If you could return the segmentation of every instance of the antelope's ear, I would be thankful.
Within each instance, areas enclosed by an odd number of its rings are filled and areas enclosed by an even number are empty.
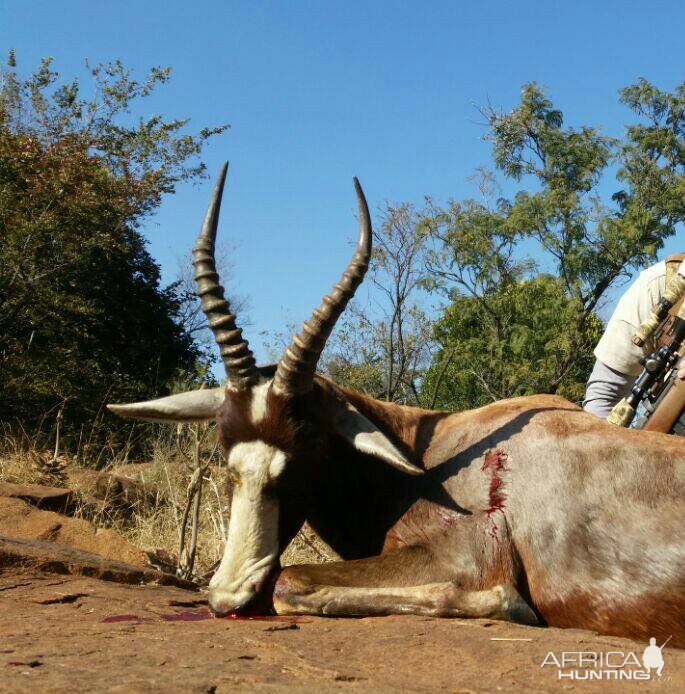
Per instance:
[[[335,419],[335,427],[336,433],[349,442],[356,450],[375,457],[403,472],[413,475],[421,475],[424,471],[409,461],[397,448],[387,436],[371,421],[347,402],[340,410]]]
[[[201,389],[173,395],[158,399],[129,404],[111,404],[106,406],[110,411],[120,416],[127,417],[153,422],[172,423],[203,421],[214,419],[217,408],[224,402],[224,389],[220,387],[209,389]]]

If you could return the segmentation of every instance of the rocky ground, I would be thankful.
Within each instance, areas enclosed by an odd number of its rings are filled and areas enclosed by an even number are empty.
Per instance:
[[[107,547],[115,555],[116,542],[91,537],[83,525],[72,532],[67,519],[53,511],[26,509],[17,503],[32,504],[14,489],[12,500],[1,503],[0,535],[11,529],[24,537],[0,537],[0,692],[221,692],[250,691],[467,692],[630,691],[636,689],[670,692],[685,691],[685,651],[665,647],[664,681],[635,682],[559,680],[556,666],[540,667],[550,650],[560,658],[562,652],[635,652],[640,656],[646,644],[574,630],[540,629],[482,620],[445,620],[416,617],[395,617],[360,619],[287,618],[215,619],[207,609],[204,593],[194,586],[146,567],[143,562],[129,563],[102,556]],[[69,545],[75,536],[80,538],[81,548]],[[133,551],[123,543],[117,551]]]

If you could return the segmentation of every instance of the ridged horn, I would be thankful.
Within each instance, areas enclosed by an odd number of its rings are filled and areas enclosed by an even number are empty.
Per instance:
[[[242,335],[242,330],[236,326],[236,316],[231,312],[229,303],[224,296],[224,290],[220,283],[215,260],[215,244],[220,208],[228,166],[228,161],[223,166],[216,183],[201,230],[192,252],[195,277],[203,311],[219,347],[228,380],[228,386],[236,390],[244,389],[256,383],[259,379],[256,363],[247,341]]]
[[[324,297],[319,307],[313,311],[312,317],[303,324],[302,331],[294,336],[293,340],[284,353],[278,365],[273,384],[275,391],[289,396],[300,395],[309,391],[313,385],[313,379],[317,364],[326,343],[339,317],[361,283],[368,268],[372,246],[372,233],[370,217],[366,200],[359,182],[355,176],[354,182],[359,208],[359,234],[355,252],[339,282],[334,285],[332,291]]]

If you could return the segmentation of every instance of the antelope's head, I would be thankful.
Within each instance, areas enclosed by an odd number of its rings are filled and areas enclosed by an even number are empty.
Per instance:
[[[108,406],[116,414],[150,421],[186,422],[216,419],[219,440],[227,461],[232,493],[228,538],[222,561],[209,586],[209,604],[216,613],[223,614],[247,607],[267,584],[268,577],[277,569],[280,554],[306,518],[307,497],[312,494],[312,480],[321,474],[321,462],[339,437],[366,455],[372,455],[409,474],[421,473],[380,429],[345,400],[342,392],[315,374],[317,363],[335,324],[366,273],[371,255],[372,231],[366,199],[356,177],[354,181],[359,207],[359,232],[356,250],[341,278],[294,337],[277,366],[259,368],[224,295],[215,266],[214,253],[219,211],[227,170],[227,163],[220,173],[193,255],[196,279],[203,309],[219,346],[227,377],[226,387],[188,392],[142,403]]]

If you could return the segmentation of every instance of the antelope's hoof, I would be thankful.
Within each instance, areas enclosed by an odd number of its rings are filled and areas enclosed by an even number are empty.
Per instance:
[[[504,614],[504,618],[508,621],[533,626],[540,626],[540,622],[535,613],[528,603],[524,600],[514,586],[510,584],[506,584],[498,587],[502,596],[502,606]]]

